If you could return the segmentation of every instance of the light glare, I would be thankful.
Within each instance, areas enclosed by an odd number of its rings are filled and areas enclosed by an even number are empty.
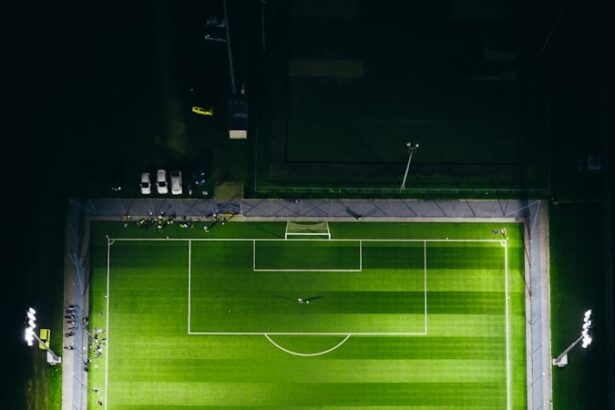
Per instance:
[[[29,328],[26,328],[25,331],[25,341],[27,342],[28,346],[32,346],[34,341],[33,329]]]
[[[591,329],[592,325],[592,321],[591,318],[592,314],[592,310],[590,309],[584,313],[584,322],[582,328],[582,348],[586,348],[591,344],[593,340],[589,333]]]
[[[34,308],[30,307],[26,312],[28,320],[28,326],[25,330],[25,334],[24,338],[28,345],[28,346],[32,346],[34,342],[35,335],[34,330],[36,327],[36,311]]]

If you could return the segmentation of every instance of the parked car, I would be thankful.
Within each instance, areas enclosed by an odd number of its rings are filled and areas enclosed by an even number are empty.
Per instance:
[[[168,194],[168,184],[166,174],[166,170],[162,169],[158,169],[157,172],[157,192],[160,194]]]
[[[114,162],[112,166],[111,181],[111,189],[113,192],[117,192],[121,191],[123,187],[123,183],[125,175],[125,170],[124,163],[118,160]]]
[[[206,26],[208,27],[221,28],[225,28],[226,24],[226,22],[224,18],[218,17],[208,17],[206,20]]]
[[[226,38],[220,36],[208,34],[205,34],[204,39],[207,41],[212,41],[217,42],[226,43]]]
[[[208,116],[213,116],[214,114],[213,107],[205,108],[198,106],[193,106],[192,108],[192,112],[199,115]]]
[[[171,179],[171,191],[172,195],[181,195],[182,193],[182,175],[181,171],[173,171],[170,173]]]
[[[151,184],[150,173],[148,172],[143,172],[141,175],[141,181],[140,185],[141,193],[145,195],[147,195],[151,194]]]

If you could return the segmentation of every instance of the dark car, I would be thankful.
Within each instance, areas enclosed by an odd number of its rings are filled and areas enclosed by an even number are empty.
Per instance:
[[[205,177],[205,173],[203,169],[197,166],[192,168],[192,178],[194,185],[199,186],[204,186],[206,181]]]

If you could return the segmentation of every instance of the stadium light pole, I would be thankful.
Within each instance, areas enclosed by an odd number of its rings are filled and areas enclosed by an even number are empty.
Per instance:
[[[25,330],[25,340],[28,346],[33,346],[35,340],[43,346],[44,346],[49,355],[47,360],[49,364],[54,365],[62,362],[60,357],[59,357],[52,351],[47,342],[43,342],[36,333],[36,310],[31,307],[26,311],[26,315],[28,319],[28,325]]]
[[[591,321],[592,314],[592,310],[587,310],[584,315],[583,325],[582,328],[581,335],[558,356],[557,358],[553,359],[553,365],[561,368],[566,366],[568,363],[568,354],[578,343],[582,342],[582,347],[587,348],[591,344],[593,339],[590,334],[590,331],[592,327],[592,319]]]
[[[229,64],[229,71],[230,75],[232,95],[236,95],[236,87],[235,82],[233,62],[231,42],[230,33],[229,22],[229,18],[227,6],[227,1],[223,0],[223,4],[225,19],[225,23],[226,39],[227,49]]]
[[[266,44],[265,23],[265,10],[266,0],[262,0],[260,1],[261,7],[260,6],[261,16],[261,39],[262,51],[266,51]]]
[[[409,169],[413,155],[418,149],[419,148],[419,144],[418,143],[414,146],[413,147],[411,141],[406,144],[407,148],[408,146],[409,156],[402,183],[400,189],[401,190],[407,189],[406,188],[406,183],[409,170]]]

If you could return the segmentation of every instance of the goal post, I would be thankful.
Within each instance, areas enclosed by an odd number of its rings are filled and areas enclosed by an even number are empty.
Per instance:
[[[305,222],[287,221],[287,224],[285,234],[285,239],[289,239],[295,237],[309,236],[310,237],[321,237],[331,239],[331,235],[328,222]]]

